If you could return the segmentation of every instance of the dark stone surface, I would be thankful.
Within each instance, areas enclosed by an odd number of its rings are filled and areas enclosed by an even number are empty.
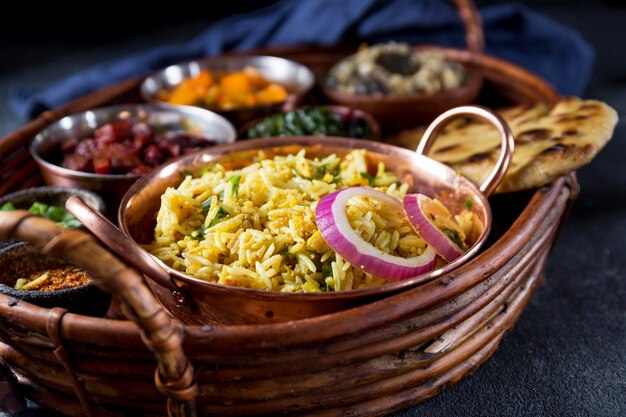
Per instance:
[[[505,338],[496,353],[471,376],[431,400],[410,409],[396,413],[394,417],[441,416],[451,417],[488,416],[626,416],[626,239],[626,163],[625,124],[621,121],[611,142],[591,164],[578,172],[582,193],[551,255],[545,272],[546,282],[534,297],[511,334]],[[164,41],[182,40],[203,26],[199,21],[189,25],[177,25],[142,35],[133,33],[120,43],[99,42],[95,47],[67,47],[65,43],[53,41],[45,47],[14,48],[22,65],[18,68],[0,69],[0,134],[5,134],[20,125],[7,111],[5,102],[8,85],[15,83],[36,87],[76,70]],[[535,1],[532,7],[580,30],[598,52],[595,75],[585,96],[609,102],[621,114],[626,111],[626,37],[623,32],[626,21],[626,9],[584,4],[543,6]],[[50,412],[34,409],[19,413],[20,417],[50,416]]]

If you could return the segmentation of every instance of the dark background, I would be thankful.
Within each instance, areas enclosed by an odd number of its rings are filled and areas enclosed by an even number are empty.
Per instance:
[[[626,165],[625,126],[621,121],[610,144],[591,164],[578,172],[582,193],[551,255],[545,272],[546,282],[533,299],[513,331],[504,341],[493,357],[471,376],[442,394],[417,407],[398,413],[396,417],[423,416],[622,416],[626,416]],[[142,6],[139,11],[127,11],[123,3],[84,3],[78,19],[58,11],[69,6],[53,3],[42,6],[31,4],[14,5],[18,11],[3,16],[0,26],[0,138],[23,123],[11,114],[5,104],[10,85],[39,88],[73,72],[153,46],[184,41],[221,17],[256,9],[273,1],[230,1],[226,2],[205,2],[172,12],[153,5]],[[626,9],[623,1],[549,1],[527,0],[528,6],[580,31],[596,50],[595,73],[583,97],[605,100],[622,114],[626,111]],[[495,1],[476,1],[480,7]],[[49,415],[38,411],[37,416]]]

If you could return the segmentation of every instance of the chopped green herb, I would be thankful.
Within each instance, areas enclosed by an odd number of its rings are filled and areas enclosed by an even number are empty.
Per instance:
[[[200,230],[198,230],[191,232],[190,237],[191,237],[195,240],[199,241],[203,240],[205,236],[205,232],[207,228],[203,223]]]
[[[376,178],[366,172],[362,172],[361,171],[360,176],[368,180],[369,185],[371,185],[374,183],[375,179]]]
[[[67,228],[74,228],[79,227],[82,225],[79,220],[78,220],[74,218],[72,219],[64,220],[58,223],[60,225]]]
[[[63,227],[70,228],[80,227],[81,223],[73,215],[63,208],[55,205],[49,205],[45,203],[38,202],[34,202],[29,209],[30,212],[43,217],[54,222]],[[0,211],[11,211],[17,208],[10,202],[3,205],[0,209]]]
[[[38,202],[34,202],[29,209],[30,212],[36,214],[40,216],[45,217],[48,209],[48,205],[44,203]]]
[[[326,174],[328,171],[328,164],[323,164],[316,167],[315,174],[316,178],[323,178]]]
[[[324,278],[333,277],[333,275],[332,264],[328,263],[327,264],[323,264],[321,268],[321,271]]]
[[[66,211],[62,208],[57,206],[51,205],[50,205],[46,211],[46,213],[45,217],[48,219],[58,223],[62,221],[66,213]]]
[[[331,291],[330,287],[328,285],[325,281],[321,281],[319,285],[320,291],[324,292],[328,292]]]
[[[201,203],[201,207],[204,212],[207,213],[209,210],[211,206],[213,197],[209,197],[208,199]]]
[[[467,210],[471,210],[473,206],[473,199],[472,201],[471,197],[467,197],[464,202],[464,206]]]
[[[446,236],[460,248],[463,248],[464,246],[458,231],[454,229],[447,228],[443,227],[442,231]]]
[[[231,185],[232,189],[232,195],[236,198],[238,198],[239,182],[240,184],[241,177],[240,175],[237,175],[230,177],[229,181]]]
[[[221,207],[220,207],[217,214],[216,215],[210,223],[209,226],[209,228],[213,227],[221,220],[229,215],[231,213],[229,213]]]
[[[0,207],[0,211],[11,211],[16,210],[16,208],[13,204],[12,202],[8,202],[6,203]]]

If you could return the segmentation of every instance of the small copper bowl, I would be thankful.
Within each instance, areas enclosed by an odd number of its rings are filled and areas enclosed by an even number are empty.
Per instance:
[[[170,66],[147,77],[143,82],[140,89],[143,99],[149,102],[161,102],[158,97],[159,93],[163,91],[172,90],[186,78],[196,76],[205,68],[215,73],[222,74],[241,70],[247,66],[254,66],[266,79],[281,85],[287,89],[289,96],[285,101],[269,105],[259,106],[229,110],[224,110],[213,108],[209,109],[227,118],[237,127],[251,120],[270,114],[295,108],[315,84],[315,76],[307,67],[296,62],[283,58],[268,56],[226,56],[212,57],[186,62]]]
[[[425,139],[416,152],[379,142],[344,138],[307,136],[248,140],[204,150],[166,165],[136,182],[124,197],[119,209],[118,220],[122,233],[77,198],[68,199],[67,208],[91,231],[124,260],[145,273],[147,283],[166,308],[182,321],[189,324],[252,324],[278,322],[307,318],[355,307],[441,276],[462,264],[475,255],[486,240],[491,224],[491,212],[487,198],[499,183],[510,163],[514,144],[513,137],[506,123],[497,115],[483,108],[468,106],[450,110],[435,120],[425,133]],[[181,172],[199,173],[208,163],[217,162],[227,163],[230,170],[247,166],[260,149],[268,156],[293,154],[305,148],[308,157],[322,157],[333,153],[340,156],[359,148],[365,150],[369,162],[374,165],[381,161],[398,176],[400,181],[409,184],[409,192],[417,191],[438,198],[454,212],[461,210],[467,198],[471,198],[473,202],[471,209],[484,224],[484,233],[467,252],[453,262],[431,272],[401,281],[368,288],[328,293],[287,293],[262,291],[220,285],[199,279],[171,268],[141,248],[139,244],[149,244],[153,239],[156,215],[160,207],[161,194],[169,187],[177,187],[182,181]],[[481,187],[476,186],[449,167],[425,156],[432,141],[449,120],[455,117],[468,115],[483,119],[495,125],[501,136],[502,152],[492,172]]]
[[[361,110],[344,106],[332,105],[317,106],[317,107],[324,108],[335,114],[339,115],[343,118],[360,119],[364,120],[371,132],[372,137],[364,140],[380,140],[381,136],[381,127],[377,120],[369,114]],[[247,133],[249,129],[264,120],[264,118],[258,118],[247,123],[238,129],[238,138],[243,139],[248,139]]]
[[[430,94],[394,95],[381,95],[353,94],[328,87],[321,83],[321,89],[323,93],[330,101],[339,105],[356,108],[370,114],[379,121],[383,128],[390,131],[395,131],[415,127],[434,120],[438,115],[445,111],[458,106],[470,104],[477,98],[483,83],[483,77],[481,71],[467,62],[460,61],[454,49],[438,47],[426,48],[415,47],[414,51],[427,50],[434,50],[441,54],[446,60],[459,62],[463,65],[466,72],[466,82],[456,89]]]
[[[106,175],[76,171],[59,166],[62,157],[61,142],[71,136],[80,140],[91,135],[96,128],[107,123],[125,120],[145,122],[153,127],[170,131],[187,131],[192,130],[201,134],[218,144],[235,142],[236,134],[232,125],[222,117],[208,110],[187,106],[128,104],[100,108],[65,117],[44,129],[35,137],[30,146],[30,152],[39,167],[44,180],[48,185],[69,186],[90,190],[102,196],[110,205],[111,211],[115,210],[122,197],[131,185],[138,179],[141,175]]]

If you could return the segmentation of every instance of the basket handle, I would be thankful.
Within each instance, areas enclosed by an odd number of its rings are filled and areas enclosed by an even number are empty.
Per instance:
[[[515,146],[514,137],[508,125],[501,116],[491,110],[481,106],[471,105],[473,106],[462,106],[451,109],[443,113],[434,120],[426,129],[416,150],[418,154],[425,155],[427,154],[438,135],[451,120],[460,116],[469,116],[483,120],[493,125],[497,130],[500,136],[501,144],[499,157],[494,167],[483,183],[479,188],[482,193],[488,197],[493,193],[505,175],[511,163]]]
[[[471,0],[450,0],[456,7],[465,29],[465,40],[467,48],[470,52],[477,53],[482,53],[484,50],[484,34],[482,25],[482,21],[473,1]]]
[[[61,258],[70,263],[87,271],[90,278],[99,287],[111,293],[118,298],[130,318],[140,327],[142,339],[158,360],[158,365],[155,375],[155,383],[160,392],[168,397],[167,408],[170,417],[196,417],[195,397],[198,390],[194,380],[193,368],[182,350],[183,332],[182,326],[170,316],[144,284],[141,276],[99,245],[91,235],[79,230],[68,230],[50,221],[23,210],[8,212],[0,212],[0,242],[14,238],[31,243],[45,254]]]

